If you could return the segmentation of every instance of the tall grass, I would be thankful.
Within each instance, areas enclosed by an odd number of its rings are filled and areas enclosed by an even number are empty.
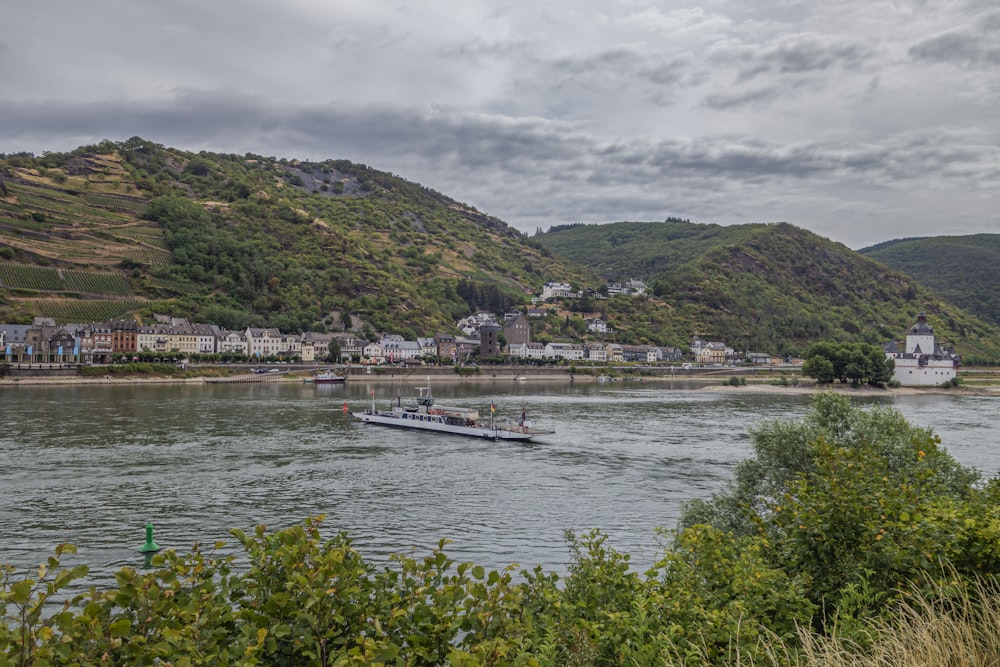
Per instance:
[[[994,580],[972,582],[962,594],[940,587],[931,599],[911,594],[892,617],[882,622],[870,622],[860,642],[840,636],[825,636],[804,628],[799,634],[800,646],[792,646],[774,637],[755,656],[748,656],[734,649],[724,663],[738,667],[1000,667],[1000,583]],[[668,667],[692,667],[692,658],[670,655],[662,661]],[[718,665],[720,661],[704,658],[700,661],[703,666]]]
[[[858,651],[834,638],[825,638],[809,635],[803,635],[803,661],[796,664],[806,667],[983,667],[1000,665],[1000,586],[994,581],[977,581],[963,593],[956,596],[939,589],[933,600],[911,596],[890,622],[874,627],[875,642],[868,651]]]

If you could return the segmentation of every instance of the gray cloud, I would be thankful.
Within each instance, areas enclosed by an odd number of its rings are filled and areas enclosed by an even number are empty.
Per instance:
[[[1000,90],[989,66],[997,64],[999,14],[989,2],[946,5],[903,2],[877,7],[859,0],[830,4],[785,3],[775,7],[725,0],[696,8],[678,4],[554,0],[544,6],[469,2],[418,7],[376,0],[357,5],[307,0],[281,6],[250,0],[237,13],[226,3],[193,3],[183,0],[123,7],[112,0],[95,0],[85,8],[41,0],[6,8],[0,34],[0,152],[67,150],[82,144],[139,136],[177,148],[307,159],[345,158],[390,171],[474,205],[525,231],[560,223],[655,219],[678,215],[705,222],[789,221],[855,246],[899,236],[933,233],[943,219],[955,229],[995,231],[1000,221],[1000,130],[994,118]]]
[[[994,34],[986,34],[969,31],[956,31],[943,34],[920,42],[912,46],[909,51],[910,56],[918,60],[972,66],[990,66],[1000,64],[1000,42]]]

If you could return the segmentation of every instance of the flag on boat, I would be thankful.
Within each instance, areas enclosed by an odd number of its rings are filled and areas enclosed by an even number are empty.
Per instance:
[[[495,413],[495,406],[493,402],[491,400],[491,407],[490,405],[491,413]]]
[[[375,394],[375,390],[373,388],[370,393],[373,398],[374,398]]]

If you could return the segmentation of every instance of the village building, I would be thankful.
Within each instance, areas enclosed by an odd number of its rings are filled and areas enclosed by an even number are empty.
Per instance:
[[[437,347],[437,356],[442,359],[449,360],[453,362],[457,359],[457,348],[455,336],[444,333],[438,333],[433,337]]]
[[[530,342],[531,338],[531,329],[530,324],[526,317],[517,311],[507,318],[503,326],[503,333],[508,346],[513,345]]]
[[[204,355],[210,355],[217,353],[218,327],[208,324],[196,324],[192,326],[196,339],[198,353]]]
[[[541,295],[541,300],[548,300],[556,298],[566,298],[576,296],[570,284],[565,282],[547,282],[543,287]]]
[[[566,343],[548,343],[545,347],[545,358],[552,358],[570,360],[583,360],[583,346],[578,344]]]
[[[245,332],[249,356],[260,358],[278,355],[281,350],[282,337],[281,333],[276,329],[264,328],[248,328]]]
[[[366,341],[351,333],[344,332],[333,334],[333,337],[337,342],[340,348],[340,356],[342,361],[350,362],[352,360],[359,360],[363,357]]]
[[[586,320],[586,325],[589,333],[607,334],[609,329],[605,321],[598,317],[596,318],[591,318]]]
[[[607,292],[609,296],[620,295],[625,295],[638,296],[646,293],[647,287],[643,281],[634,278],[623,283],[607,282]]]
[[[218,336],[218,352],[222,354],[234,354],[244,356],[248,356],[248,352],[246,336],[244,332],[220,330]]]
[[[900,351],[895,341],[891,341],[884,346],[886,357],[894,361],[895,367],[893,379],[903,386],[936,386],[950,381],[956,377],[958,368],[961,363],[961,357],[953,352],[952,348],[942,346],[936,343],[932,327],[927,323],[925,313],[920,312],[917,321],[910,329],[907,335],[904,350]]]

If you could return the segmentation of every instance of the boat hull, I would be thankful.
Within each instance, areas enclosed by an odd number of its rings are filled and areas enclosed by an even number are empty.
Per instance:
[[[552,432],[517,425],[471,426],[463,426],[435,421],[423,421],[411,418],[404,418],[401,414],[395,413],[373,412],[368,411],[352,413],[354,417],[367,424],[372,424],[449,434],[493,440],[530,441],[534,436],[547,434]]]
[[[335,383],[340,384],[346,382],[346,376],[340,376],[329,374],[321,374],[316,376],[308,377],[303,380],[305,383],[320,384],[333,384]]]

